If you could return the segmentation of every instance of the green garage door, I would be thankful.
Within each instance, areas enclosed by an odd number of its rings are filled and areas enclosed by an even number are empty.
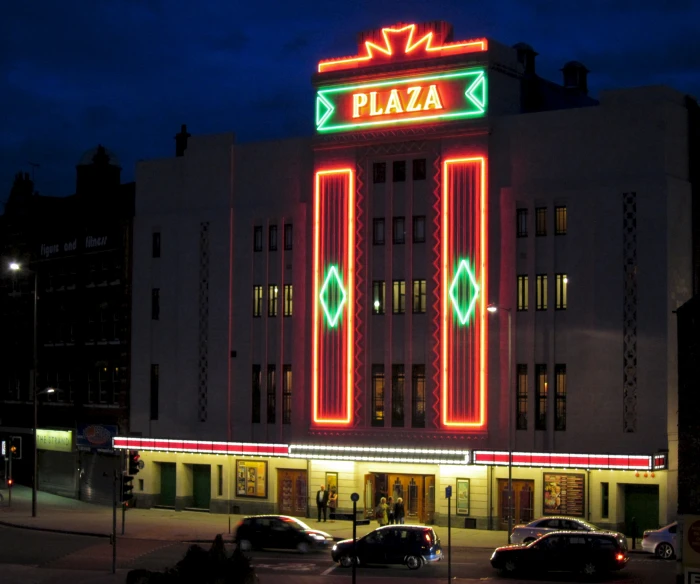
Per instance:
[[[161,471],[160,499],[159,504],[160,506],[175,507],[176,489],[176,463],[160,463]]]
[[[199,509],[209,509],[211,496],[211,467],[208,465],[193,465],[193,507]]]
[[[659,490],[658,485],[628,485],[625,485],[625,534],[629,537],[635,536],[640,539],[644,530],[651,529],[655,529],[659,527]],[[633,523],[636,523],[636,533],[633,533]]]

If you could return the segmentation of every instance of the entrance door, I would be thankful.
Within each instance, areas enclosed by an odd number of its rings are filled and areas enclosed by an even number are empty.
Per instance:
[[[651,529],[655,529],[659,527],[659,490],[658,485],[636,485],[628,484],[624,486],[625,490],[625,534],[629,537],[641,537],[644,530]],[[633,524],[637,526],[633,534]]]
[[[161,468],[161,474],[160,495],[159,506],[175,507],[176,489],[176,467],[175,463],[159,463]]]
[[[278,469],[277,474],[277,497],[280,514],[304,517],[307,517],[307,471],[295,469]]]
[[[199,509],[209,509],[211,497],[211,469],[210,465],[193,465],[192,469],[193,475],[193,507]]]
[[[513,498],[512,496],[513,507],[511,511],[513,518],[513,525],[527,523],[533,520],[534,510],[534,481],[530,480],[513,480]],[[509,513],[508,504],[508,479],[498,479],[498,509],[499,514],[498,521],[500,529],[507,530]]]
[[[424,480],[425,484],[424,495],[424,514],[425,512],[424,522],[428,524],[433,524],[435,505],[435,476],[426,476]]]
[[[387,476],[391,495],[395,502],[399,497],[403,498],[405,513],[405,523],[423,523],[428,521],[426,510],[431,511],[429,507],[426,509],[426,503],[431,495],[426,487],[426,481],[429,485],[431,480],[434,487],[434,476],[412,475],[396,475],[392,474]],[[432,505],[434,511],[434,488],[432,490]]]
[[[375,502],[375,474],[366,474],[364,477],[364,492],[365,518],[374,518],[374,510],[378,502]]]

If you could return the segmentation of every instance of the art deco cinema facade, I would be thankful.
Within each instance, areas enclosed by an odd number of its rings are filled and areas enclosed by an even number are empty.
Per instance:
[[[139,451],[145,464],[137,480],[138,505],[207,508],[216,512],[279,512],[306,516],[320,483],[338,490],[341,511],[351,508],[350,493],[357,492],[368,517],[380,495],[403,496],[411,522],[446,523],[445,487],[452,485],[457,519],[466,526],[499,529],[507,525],[508,462],[512,468],[515,522],[548,513],[576,515],[619,528],[632,518],[655,527],[674,515],[676,375],[673,310],[692,294],[688,108],[684,96],[664,87],[604,92],[598,102],[587,95],[585,66],[575,62],[565,64],[563,86],[535,74],[535,51],[524,43],[511,48],[490,40],[453,41],[449,24],[436,22],[419,25],[399,25],[361,34],[356,56],[322,61],[314,77],[316,134],[311,138],[237,145],[232,134],[177,137],[177,157],[140,163],[137,170],[133,304],[132,427],[139,435],[115,439],[115,446]]]

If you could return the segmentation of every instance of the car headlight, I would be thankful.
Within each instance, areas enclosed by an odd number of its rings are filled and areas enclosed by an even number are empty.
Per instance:
[[[325,540],[325,536],[323,536],[319,534],[312,534],[312,537],[318,541],[322,541]]]
[[[497,555],[495,551],[494,551],[490,559],[491,562],[496,556]]]
[[[337,545],[333,545],[332,551],[338,550],[337,549]]]

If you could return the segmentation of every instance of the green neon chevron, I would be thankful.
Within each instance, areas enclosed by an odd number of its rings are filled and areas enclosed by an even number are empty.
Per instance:
[[[479,72],[478,76],[474,80],[467,88],[465,92],[465,97],[469,100],[483,112],[486,106],[486,79],[483,72]]]
[[[480,289],[473,272],[470,267],[467,259],[462,259],[459,263],[457,270],[449,289],[449,297],[451,301],[459,322],[462,325],[466,325],[474,311],[475,304],[479,295]]]
[[[321,93],[317,94],[316,107],[316,123],[317,127],[322,126],[334,112],[335,108]],[[325,112],[321,109],[325,106]]]
[[[347,296],[346,292],[343,286],[342,279],[336,265],[331,265],[326,276],[319,295],[319,299],[323,309],[328,324],[332,329],[336,326],[340,318]]]

